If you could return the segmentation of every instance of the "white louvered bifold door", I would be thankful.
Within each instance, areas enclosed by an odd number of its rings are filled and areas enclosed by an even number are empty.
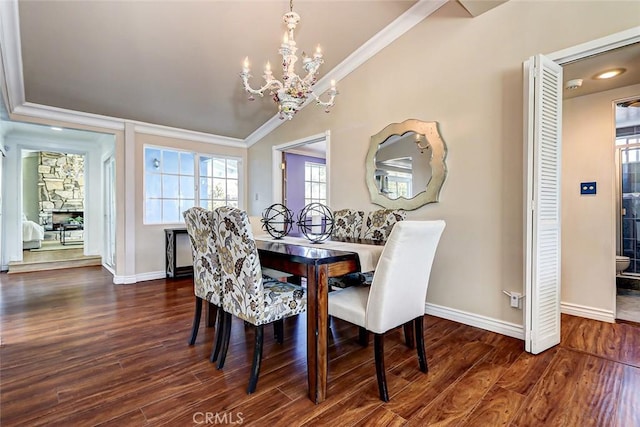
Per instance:
[[[525,108],[526,144],[525,158],[527,185],[525,271],[525,291],[526,295],[525,314],[525,350],[537,354],[559,343],[560,339],[560,293],[561,263],[560,195],[562,92],[562,67],[542,55],[537,55],[525,63],[525,98],[526,104]]]

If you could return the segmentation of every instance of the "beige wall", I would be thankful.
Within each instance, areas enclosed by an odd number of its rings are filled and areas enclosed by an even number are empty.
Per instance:
[[[615,114],[612,101],[632,96],[640,96],[640,84],[570,99],[563,103],[562,193],[562,302],[594,308],[614,313],[615,307],[616,197],[616,180],[617,172],[615,162]],[[597,195],[580,195],[579,183],[597,181]]]
[[[135,268],[136,274],[145,274],[165,271],[164,229],[172,227],[183,227],[183,224],[144,225],[143,220],[144,190],[143,149],[145,144],[155,146],[186,150],[202,154],[214,154],[241,157],[243,166],[242,174],[247,175],[247,149],[241,148],[229,147],[138,133],[135,136],[135,171],[136,181],[135,185],[136,215],[136,253]],[[186,265],[190,263],[191,259],[190,249],[186,238],[180,238],[177,243],[177,257],[178,265]],[[242,206],[246,207],[246,197],[242,202]],[[244,192],[246,196],[246,187]]]
[[[258,215],[271,201],[271,146],[331,129],[330,165],[332,182],[345,184],[331,186],[332,209],[350,207],[368,210],[377,207],[370,203],[364,180],[364,161],[371,136],[389,124],[411,118],[439,122],[441,134],[448,147],[448,175],[441,192],[440,202],[409,212],[409,218],[424,219],[444,218],[447,223],[435,261],[427,300],[431,303],[515,324],[522,325],[522,311],[511,308],[502,290],[523,291],[522,255],[523,251],[523,98],[522,64],[530,55],[554,52],[638,25],[639,2],[543,2],[512,0],[472,20],[458,2],[449,3],[338,83],[341,93],[330,115],[311,106],[249,149],[250,184],[248,194],[260,194],[259,202],[250,197],[249,213]]]

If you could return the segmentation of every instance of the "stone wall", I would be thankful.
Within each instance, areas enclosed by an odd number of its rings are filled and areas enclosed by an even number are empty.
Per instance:
[[[40,223],[46,226],[52,224],[52,211],[84,211],[84,157],[80,155],[48,152],[39,152],[38,177]]]

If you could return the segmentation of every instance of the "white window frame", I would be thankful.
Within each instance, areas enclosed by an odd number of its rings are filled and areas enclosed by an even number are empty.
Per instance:
[[[327,171],[326,164],[317,162],[309,161],[305,161],[305,205],[308,205],[310,203],[320,203],[326,206],[327,202]],[[324,187],[325,198],[314,198],[311,194],[307,194],[307,183],[311,184],[311,188],[314,183]],[[315,169],[324,169],[325,181],[314,181],[312,178],[312,171],[310,174],[311,178],[307,181],[307,168]]]
[[[202,157],[237,161],[238,179],[238,196],[237,205],[239,209],[244,209],[244,199],[243,195],[244,187],[243,158],[236,156],[222,155],[214,153],[204,153],[172,147],[159,146],[148,144],[143,145],[142,165],[143,181],[143,225],[163,225],[184,224],[184,219],[181,215],[178,222],[170,222],[162,220],[158,222],[152,222],[147,220],[147,184],[147,172],[145,168],[146,154],[146,149],[154,149],[166,151],[171,151],[179,153],[188,153],[193,155],[194,161],[194,172],[193,176],[194,182],[194,206],[201,206],[200,193],[200,161]],[[164,200],[163,196],[158,200]],[[188,175],[179,175],[183,177]]]
[[[203,178],[200,173],[200,161],[202,157],[227,161],[232,160],[237,162],[237,178],[232,178],[224,177],[225,181],[233,180],[237,180],[238,193],[236,202],[238,208],[242,208],[242,187],[243,189],[242,180],[242,159],[238,157],[228,156],[223,156],[212,154],[200,154],[196,153],[195,157],[196,165],[196,171],[198,178],[196,184],[196,189],[198,192],[196,195],[196,206],[202,206],[202,201],[200,198],[200,180]],[[205,199],[213,202],[223,200],[221,199]],[[225,198],[224,201],[228,202],[229,198]],[[217,178],[212,176],[206,178]],[[228,194],[228,191],[224,192]]]

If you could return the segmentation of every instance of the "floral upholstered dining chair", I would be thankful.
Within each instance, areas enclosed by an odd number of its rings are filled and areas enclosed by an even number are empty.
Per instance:
[[[195,299],[195,311],[189,345],[194,345],[199,327],[202,310],[202,301],[218,306],[217,313],[216,341],[211,354],[211,362],[216,360],[220,347],[223,327],[221,323],[223,317],[221,313],[222,300],[221,275],[213,230],[213,212],[200,207],[193,207],[183,212],[192,252],[194,289]]]
[[[253,361],[247,392],[251,394],[256,390],[262,355],[264,325],[279,321],[306,311],[307,293],[301,286],[276,280],[263,275],[258,252],[247,213],[239,208],[221,207],[214,210],[214,232],[216,236],[216,245],[220,258],[223,287],[223,306],[225,313],[223,344],[218,362],[218,370],[223,367],[229,344],[232,315],[256,327]]]
[[[406,211],[399,209],[379,209],[368,213],[362,229],[361,238],[379,241],[386,241],[396,223],[405,219],[406,217]]]
[[[367,239],[377,241],[386,241],[396,223],[405,219],[407,213],[403,210],[385,209],[381,209],[369,212],[364,223],[361,227],[361,232],[356,236],[363,239]],[[337,277],[333,277],[329,279],[330,289],[342,289],[353,286],[369,286],[373,279],[373,271],[350,273],[346,275]]]
[[[336,211],[333,213],[334,219],[334,223],[332,237],[340,239],[349,238],[359,238],[360,236],[365,214],[364,211],[353,210],[348,208]]]

